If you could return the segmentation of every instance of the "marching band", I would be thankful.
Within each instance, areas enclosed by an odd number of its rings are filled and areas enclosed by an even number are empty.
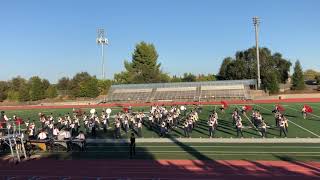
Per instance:
[[[199,112],[203,109],[196,106],[187,110],[186,106],[173,106],[169,107],[161,106],[151,106],[149,112],[140,111],[134,112],[130,107],[111,116],[112,111],[110,108],[102,110],[100,115],[95,109],[91,109],[89,113],[83,111],[73,109],[73,112],[62,115],[55,116],[51,113],[47,115],[43,113],[38,113],[39,121],[31,121],[29,117],[24,123],[27,129],[25,132],[29,139],[36,139],[43,140],[51,138],[69,140],[73,138],[84,140],[89,133],[92,137],[96,137],[98,133],[106,133],[111,131],[116,139],[122,138],[124,134],[128,137],[128,132],[130,135],[133,131],[139,137],[143,137],[143,128],[145,127],[152,131],[158,133],[160,137],[165,137],[172,132],[177,132],[178,129],[183,130],[183,136],[189,138],[196,127],[204,125],[199,120]],[[244,130],[252,128],[259,131],[261,137],[266,138],[268,133],[268,128],[273,127],[267,124],[259,110],[253,109],[249,106],[243,106],[239,109],[235,108],[231,116],[233,126],[237,137],[244,137]],[[280,106],[278,104],[273,111],[275,119],[275,128],[279,129],[279,136],[287,137],[288,131],[288,119],[283,113]],[[219,122],[218,112],[213,110],[207,119],[208,137],[210,138],[214,137],[219,128]],[[10,123],[2,123],[10,120],[2,110],[0,119],[1,133],[11,132],[12,128]],[[304,118],[306,118],[308,111],[305,105],[301,111]],[[12,120],[17,122],[20,119],[16,116],[13,116]],[[221,110],[223,112],[227,106],[223,103]],[[249,117],[246,114],[250,109],[252,113]],[[242,121],[245,116],[250,121]],[[8,131],[2,131],[5,127]],[[222,113],[223,117],[227,115]]]

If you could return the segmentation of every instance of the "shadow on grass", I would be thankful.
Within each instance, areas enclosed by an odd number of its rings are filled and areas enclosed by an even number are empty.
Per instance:
[[[283,179],[288,178],[292,179],[313,178],[319,176],[319,169],[307,164],[297,161],[290,157],[282,156],[273,156],[278,159],[295,165],[299,168],[303,168],[309,170],[310,174],[305,174],[289,167],[281,166],[281,164],[276,165],[266,164],[262,161],[251,161],[247,160],[241,161],[218,161],[214,159],[215,155],[209,155],[200,151],[191,144],[182,142],[172,136],[168,136],[172,144],[182,150],[185,155],[189,156],[191,160],[187,161],[175,160],[175,152],[165,151],[165,147],[161,148],[164,155],[157,150],[152,150],[148,145],[136,147],[136,155],[133,159],[129,159],[129,143],[125,139],[116,143],[94,143],[88,144],[86,152],[71,152],[49,153],[43,159],[31,161],[13,166],[7,167],[1,164],[0,176],[21,177],[20,179],[28,178],[36,176],[40,178],[45,177],[68,177],[72,179],[99,179],[103,178],[116,179],[213,179],[217,178],[222,179],[256,179],[260,177],[271,179]],[[4,173],[12,172],[16,174],[11,176]],[[50,171],[43,171],[43,167],[52,170]],[[162,145],[156,143],[157,147]],[[167,160],[170,156],[172,160]],[[241,159],[246,159],[245,156]]]

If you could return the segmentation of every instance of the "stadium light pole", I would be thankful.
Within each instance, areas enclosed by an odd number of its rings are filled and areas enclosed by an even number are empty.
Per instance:
[[[98,29],[97,30],[97,34],[96,43],[99,45],[101,45],[101,49],[102,63],[102,79],[105,80],[105,67],[104,52],[104,46],[107,45],[108,45],[108,40],[105,36],[105,32],[104,29],[100,28]]]
[[[260,67],[259,52],[258,36],[258,30],[260,21],[259,17],[255,16],[254,18],[253,16],[253,22],[255,29],[255,37],[256,49],[257,65],[257,87],[259,90],[261,85],[260,72]]]

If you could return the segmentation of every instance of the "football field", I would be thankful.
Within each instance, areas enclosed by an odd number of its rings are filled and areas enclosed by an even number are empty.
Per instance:
[[[288,131],[288,138],[320,138],[320,103],[308,103],[313,109],[313,113],[309,114],[308,119],[303,119],[301,112],[303,104],[299,103],[289,103],[281,105],[285,108],[284,114],[288,118],[289,124]],[[191,136],[193,138],[208,138],[208,127],[207,123],[209,115],[212,110],[216,110],[219,116],[218,123],[218,127],[214,137],[217,138],[237,138],[236,130],[232,123],[231,114],[235,108],[241,109],[241,105],[231,105],[226,109],[224,113],[221,113],[219,109],[220,105],[207,105],[202,107],[202,111],[199,114],[199,120],[196,128],[192,131]],[[68,113],[72,114],[72,109],[35,109],[31,110],[7,110],[6,112],[8,116],[12,117],[14,114],[26,120],[28,118],[39,126],[38,113],[40,112],[48,115],[52,112],[54,117],[58,117],[60,115],[64,115]],[[262,114],[265,121],[268,127],[267,132],[267,138],[280,138],[279,128],[275,126],[275,121],[274,114],[271,112],[274,108],[274,104],[250,104],[254,109],[258,109]],[[243,134],[245,138],[261,138],[259,129],[254,126],[251,121],[251,111],[249,111],[246,116],[242,115],[242,120],[244,127]],[[122,108],[114,107],[111,115],[111,126],[105,134],[100,128],[97,134],[97,138],[114,138],[114,127],[113,123],[114,119],[112,117],[118,112],[122,110]],[[151,129],[148,125],[148,121],[146,118],[142,131],[143,138],[159,138],[159,133],[157,129]],[[168,132],[167,137],[176,138],[184,138],[184,133],[182,125],[177,128],[175,128]],[[143,111],[147,113],[150,107],[135,107],[132,111]],[[120,137],[126,139],[130,133],[126,134],[123,130]],[[100,108],[96,109],[99,115],[102,109]],[[193,107],[188,106],[188,113]],[[81,109],[84,111],[89,112],[90,109]],[[90,139],[90,134],[87,135]],[[83,130],[83,123],[82,126],[82,131]],[[23,125],[21,128],[24,129]]]
[[[301,113],[302,103],[284,103],[280,105],[285,108],[284,114],[289,120],[288,138],[279,137],[279,130],[275,125],[273,110],[275,104],[250,104],[254,109],[258,109],[269,127],[267,131],[267,138],[261,138],[259,129],[253,126],[250,120],[251,110],[246,116],[242,115],[242,119],[244,126],[244,138],[238,138],[232,123],[231,113],[236,108],[240,108],[242,104],[234,104],[229,106],[224,113],[220,112],[219,105],[202,106],[202,110],[199,114],[200,119],[190,138],[185,138],[181,127],[169,131],[165,137],[159,137],[158,132],[149,128],[146,123],[143,127],[143,137],[137,139],[136,154],[131,160],[129,156],[129,147],[128,136],[122,131],[122,139],[115,139],[113,125],[106,134],[101,130],[97,131],[99,135],[95,138],[88,134],[86,152],[81,152],[77,150],[67,152],[63,149],[50,152],[35,151],[38,160],[34,160],[14,166],[8,166],[3,163],[0,178],[29,179],[185,179],[211,179],[219,177],[226,179],[249,179],[264,178],[281,179],[285,178],[298,179],[320,177],[320,103],[307,103],[313,108],[313,112],[304,120]],[[52,114],[56,117],[60,114],[72,113],[72,109],[32,109],[30,110],[7,110],[6,114],[10,117],[14,114],[25,119],[29,118],[38,124],[38,113]],[[219,124],[214,138],[208,138],[208,128],[207,123],[208,117],[212,110],[216,110],[219,115]],[[149,107],[134,107],[132,111],[149,111]],[[112,110],[112,116],[123,109],[115,106]],[[48,172],[43,167],[56,170]],[[102,112],[102,108],[97,108],[98,113]],[[188,105],[188,112],[193,108]],[[90,108],[81,110],[89,112]],[[63,170],[68,167],[68,171]]]

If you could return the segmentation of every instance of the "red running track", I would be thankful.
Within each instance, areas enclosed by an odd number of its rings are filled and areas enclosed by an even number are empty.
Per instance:
[[[110,103],[104,104],[82,105],[63,105],[47,106],[35,105],[13,106],[0,106],[1,111],[2,110],[17,110],[36,109],[55,109],[76,108],[87,108],[108,107],[115,107],[142,106],[163,105],[171,106],[172,105],[218,105],[222,103],[219,101],[212,101],[210,102],[164,102],[142,103]],[[229,105],[230,104],[267,104],[288,103],[306,103],[311,102],[315,103],[320,102],[320,98],[293,98],[289,99],[283,99],[279,100],[275,99],[269,100],[235,100],[227,101]]]
[[[286,179],[294,180],[309,179],[316,179],[320,178],[320,162],[296,162],[274,161],[247,161],[243,160],[237,161],[233,160],[229,161],[211,161],[189,160],[64,160],[40,159],[38,160],[31,160],[14,165],[2,162],[0,165],[0,177],[16,177],[16,179],[28,179],[31,177],[41,177],[41,179],[61,179],[61,177],[67,177],[71,179],[124,179],[128,180],[135,179],[179,179],[184,180],[195,179],[199,180],[210,179],[255,179],[259,178],[272,180],[277,179],[281,180]]]

